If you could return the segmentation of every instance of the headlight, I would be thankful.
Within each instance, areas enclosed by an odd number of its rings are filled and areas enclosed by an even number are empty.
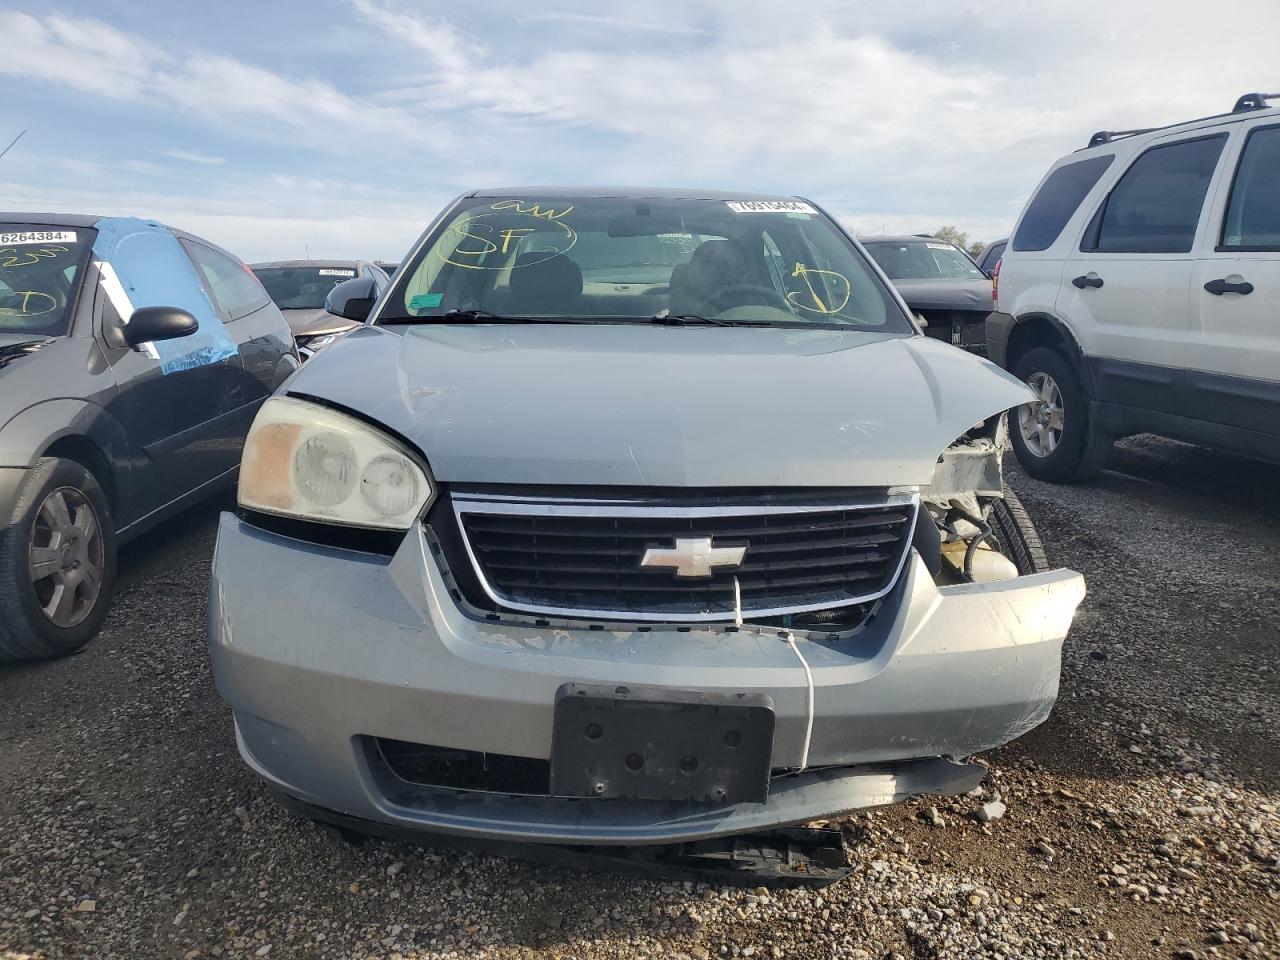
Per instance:
[[[330,344],[338,338],[339,334],[336,333],[319,336],[299,338],[299,346],[315,352]]]
[[[398,530],[408,530],[431,497],[431,487],[425,472],[399,442],[357,419],[311,403],[286,397],[269,398],[257,415],[245,442],[239,480],[239,503],[243,508],[274,514],[354,526]]]

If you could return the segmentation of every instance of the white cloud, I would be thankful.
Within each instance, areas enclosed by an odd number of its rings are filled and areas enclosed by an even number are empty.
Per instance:
[[[374,0],[348,0],[354,11],[374,26],[427,56],[430,62],[446,74],[464,73],[471,68],[473,61],[486,53],[484,46],[465,37],[446,20],[425,18]]]
[[[226,158],[190,150],[175,149],[163,151],[165,156],[184,162],[207,166],[221,166],[227,163]]]
[[[614,30],[635,30],[691,36],[707,35],[709,31],[705,28],[680,25],[654,21],[640,21],[628,18],[566,12],[545,12],[516,17],[518,23],[558,22],[608,28]]]
[[[1177,8],[1130,0],[1059,0],[995,6],[975,0],[915,0],[910,4],[851,4],[844,0],[801,0],[781,10],[775,0],[651,0],[642,5],[596,0],[557,0],[553,9],[530,7],[526,0],[489,0],[483,5],[445,5],[442,0],[344,0],[350,18],[318,17],[297,0],[297,49],[347,52],[341,71],[300,55],[256,63],[239,48],[212,49],[204,38],[183,39],[181,11],[153,38],[92,19],[0,11],[0,76],[76,91],[76,99],[107,98],[140,117],[192,118],[243,145],[204,154],[200,140],[167,131],[145,142],[130,124],[127,145],[85,154],[102,171],[133,173],[146,190],[131,192],[111,177],[97,177],[79,194],[58,179],[67,170],[24,168],[36,207],[78,196],[87,209],[136,210],[170,217],[248,256],[274,256],[273,242],[344,254],[363,243],[392,256],[453,192],[488,182],[636,182],[736,187],[806,194],[863,231],[925,232],[948,222],[984,240],[1007,232],[1022,202],[1052,159],[1083,145],[1092,130],[1161,124],[1225,110],[1240,92],[1274,86],[1274,39],[1280,32],[1277,0],[1219,0],[1215,17],[1247,26],[1205,58],[1203,25]],[[168,165],[152,171],[134,156],[139,146]]]
[[[0,61],[0,74],[21,78],[34,78],[113,98],[134,99],[140,97],[152,74],[157,57],[139,40],[97,21],[51,16],[42,19],[16,11],[0,11],[0,34],[6,38],[6,50]]]
[[[369,106],[319,78],[294,79],[231,57],[198,51],[169,51],[96,20],[53,15],[41,18],[14,11],[0,11],[0,32],[14,48],[0,57],[0,75],[40,80],[126,101],[149,102],[229,125],[250,120],[260,122],[259,134],[281,127],[309,134],[312,143],[327,140],[345,144],[349,138],[330,135],[336,127],[348,134],[393,129],[412,130],[403,114],[392,108]]]

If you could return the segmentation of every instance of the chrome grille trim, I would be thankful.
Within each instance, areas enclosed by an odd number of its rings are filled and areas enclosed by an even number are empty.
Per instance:
[[[909,508],[905,531],[894,546],[898,554],[892,565],[892,573],[878,589],[859,595],[810,603],[761,608],[749,606],[750,596],[743,594],[743,617],[763,618],[872,603],[889,593],[899,582],[911,549],[920,500],[918,493],[884,493],[818,504],[744,504],[689,506],[641,500],[574,499],[551,497],[501,498],[495,495],[458,493],[451,497],[457,529],[476,577],[487,598],[500,608],[551,617],[662,623],[718,623],[734,621],[734,611],[679,612],[582,608],[530,603],[508,597],[495,588],[477,554],[465,520],[466,515],[546,517],[679,519],[796,515],[850,511],[867,511]]]

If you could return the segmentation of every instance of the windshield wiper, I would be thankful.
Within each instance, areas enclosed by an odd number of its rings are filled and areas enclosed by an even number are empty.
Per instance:
[[[552,317],[508,316],[481,309],[472,309],[452,308],[442,314],[394,317],[379,319],[379,325],[442,323],[457,322],[533,323],[564,323],[568,320]]]
[[[701,324],[723,326],[733,326],[738,324],[732,321],[686,313],[672,314],[667,310],[663,310],[649,318],[651,323],[672,326],[681,326],[693,324]]]

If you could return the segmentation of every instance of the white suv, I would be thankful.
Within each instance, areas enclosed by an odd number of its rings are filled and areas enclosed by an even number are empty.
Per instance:
[[[1097,473],[1115,437],[1148,431],[1280,463],[1280,108],[1267,106],[1278,94],[1242,96],[1231,113],[1160,129],[1096,133],[1085,148],[1054,163],[1025,208],[997,270],[996,305],[987,322],[988,355],[1030,385],[1040,400],[1023,408],[1012,436],[1018,459],[1032,476],[1062,482]]]

